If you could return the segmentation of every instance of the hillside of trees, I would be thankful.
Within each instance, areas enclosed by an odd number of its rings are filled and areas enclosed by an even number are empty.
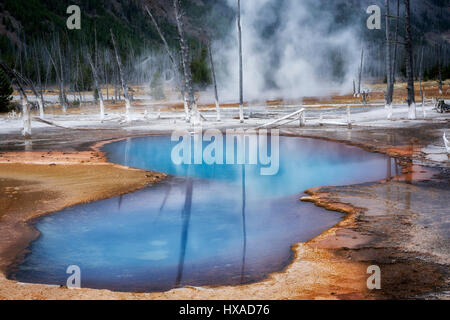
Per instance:
[[[148,85],[153,82],[158,92],[163,82],[173,78],[171,63],[156,29],[144,8],[148,7],[153,14],[172,51],[178,57],[180,52],[176,22],[171,1],[160,0],[3,0],[0,4],[0,59],[43,87],[56,84],[59,77],[73,91],[93,90],[94,79],[87,58],[91,57],[98,72],[101,83],[119,87],[120,76],[115,66],[114,52],[111,40],[111,30],[116,39],[120,56],[128,82]],[[182,0],[181,4],[185,17],[185,31],[190,53],[190,64],[193,80],[198,89],[212,84],[207,48],[208,37],[218,40],[224,39],[230,32],[235,32],[236,8],[228,0]],[[444,5],[445,1],[433,0],[414,1],[412,15],[414,51],[416,61],[420,61],[423,46],[423,59],[424,79],[437,79],[439,62],[442,67],[442,77],[449,78],[449,32],[450,28],[449,7]],[[312,0],[305,0],[326,11],[326,17],[334,19],[333,29],[338,30],[342,27],[351,26],[357,29],[360,35],[361,46],[366,48],[366,60],[377,61],[365,69],[366,76],[380,79],[385,75],[384,60],[384,30],[367,31],[365,24],[367,6],[375,3],[384,8],[384,0],[323,0],[318,4]],[[66,29],[67,7],[76,3],[82,10],[82,30],[70,30]],[[261,16],[261,34],[269,40],[276,25],[271,25],[271,20]],[[399,46],[399,56],[398,75],[404,75],[405,71],[403,47]],[[281,10],[273,7],[274,22],[283,19]],[[339,76],[339,60],[330,52],[330,56]],[[398,39],[404,41],[404,26],[400,23]],[[320,19],[322,11],[312,12]],[[392,0],[394,14],[396,1]],[[416,63],[415,68],[419,68],[420,64]]]
[[[111,56],[111,30],[116,38],[121,56],[127,69],[134,68],[132,63],[163,50],[161,40],[144,7],[148,6],[156,19],[171,48],[177,52],[178,40],[176,25],[170,1],[158,0],[143,1],[127,0],[5,0],[0,3],[0,58],[11,66],[15,66],[32,78],[36,77],[35,66],[29,63],[30,57],[46,46],[49,51],[58,43],[63,55],[67,56],[64,60],[69,59],[67,74],[73,74],[71,66],[78,64],[79,76],[74,79],[68,79],[68,82],[77,84],[86,90],[92,88],[92,79],[88,66],[81,63],[83,54],[88,51],[95,56],[97,62]],[[191,49],[194,81],[200,85],[210,84],[210,77],[204,70],[208,68],[205,54],[206,33],[215,38],[223,36],[225,27],[234,20],[233,10],[225,5],[225,1],[205,0],[201,1],[181,1],[185,15],[187,40]],[[82,30],[70,30],[66,29],[67,7],[73,4],[79,5],[82,11]],[[151,79],[152,75],[138,75],[129,81],[140,82],[141,78]],[[47,80],[51,82],[56,81],[56,75],[51,69]],[[41,75],[46,73],[45,66],[42,66]],[[41,61],[41,65],[45,65],[46,61]],[[163,73],[162,69],[157,71]]]

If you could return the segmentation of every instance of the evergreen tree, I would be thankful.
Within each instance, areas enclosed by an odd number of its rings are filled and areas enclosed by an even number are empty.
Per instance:
[[[199,57],[191,62],[191,68],[193,80],[194,84],[201,86],[199,87],[204,87],[211,84],[211,72],[208,66],[208,52],[206,47],[202,47],[201,52]]]
[[[6,112],[10,111],[9,110],[10,103],[12,99],[13,90],[8,78],[7,77],[1,69],[0,72],[0,113]]]

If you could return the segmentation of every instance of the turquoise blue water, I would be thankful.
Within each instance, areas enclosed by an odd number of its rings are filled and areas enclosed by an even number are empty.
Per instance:
[[[65,285],[67,279],[66,268],[72,264],[81,267],[81,287],[100,288],[124,291],[158,291],[189,285],[239,284],[260,280],[272,272],[282,270],[291,260],[291,245],[308,240],[337,223],[342,217],[340,213],[329,212],[298,200],[304,190],[315,186],[355,184],[385,179],[387,172],[396,172],[392,161],[383,155],[366,152],[358,148],[325,141],[290,137],[280,137],[280,157],[278,174],[271,176],[261,176],[260,166],[246,165],[175,165],[171,160],[171,150],[178,142],[171,142],[168,136],[129,139],[106,145],[104,150],[111,162],[171,174],[170,178],[159,184],[124,196],[73,207],[39,219],[35,225],[42,235],[30,245],[30,252],[10,277],[19,281]]]

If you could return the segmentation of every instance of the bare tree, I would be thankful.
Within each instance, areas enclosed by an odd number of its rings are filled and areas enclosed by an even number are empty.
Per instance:
[[[393,96],[392,73],[392,63],[391,59],[392,57],[391,53],[390,32],[390,0],[385,0],[386,12],[386,67],[387,87],[387,91],[385,97],[385,107],[388,111],[388,115],[387,118],[390,119],[392,118],[392,104]]]
[[[89,53],[87,52],[86,54],[88,62],[91,68],[92,73],[94,82],[94,85],[98,93],[99,98],[100,112],[100,120],[103,121],[105,116],[103,95],[101,89],[99,85],[99,80],[97,70],[95,66]]]
[[[125,100],[126,112],[126,121],[130,123],[130,113],[131,105],[130,98],[128,92],[127,84],[126,84],[123,72],[123,69],[120,57],[118,51],[114,35],[111,28],[110,32],[113,45],[115,53],[117,65],[118,66],[119,78],[121,83],[124,96]]]
[[[189,48],[186,40],[184,34],[184,29],[183,14],[181,10],[179,0],[173,0],[173,5],[176,19],[180,45],[181,51],[181,59],[184,73],[185,83],[185,87],[188,95],[187,99],[188,99],[189,106],[194,125],[200,123],[200,117],[194,95],[192,75],[190,67]]]
[[[439,88],[439,94],[442,95],[443,93],[442,73],[442,46],[439,42],[438,45],[438,74],[439,80],[438,78]],[[441,26],[441,21],[443,14],[443,6],[444,8],[443,4],[441,7],[440,16],[438,19],[438,31],[440,35],[442,33]]]
[[[392,82],[392,86],[393,88],[396,81],[395,77],[396,75],[397,63],[398,43],[398,33],[399,29],[400,13],[400,0],[397,0],[396,22],[396,28],[394,40],[394,54],[392,72],[392,76],[391,78]]]
[[[424,96],[423,87],[422,83],[423,77],[424,56],[424,45],[422,44],[420,59],[419,74],[419,85],[420,95],[422,98],[422,102],[423,104]]]
[[[416,119],[416,107],[415,103],[414,82],[414,68],[412,38],[411,25],[411,21],[410,0],[404,0],[405,10],[405,18],[406,34],[405,39],[406,61],[407,89],[408,93],[408,102],[409,110],[408,117],[411,121]]]
[[[60,90],[60,99],[62,106],[63,112],[66,113],[67,111],[67,99],[65,91],[64,67],[61,49],[61,43],[59,39],[59,34],[57,37],[57,41],[55,42],[57,54],[58,54],[60,73],[59,71],[60,78],[59,76]]]
[[[164,45],[166,51],[168,55],[171,62],[174,74],[177,74],[178,68],[178,64],[177,64],[166,40],[163,34],[160,29],[158,24],[148,7],[145,7],[145,8],[151,19]],[[190,118],[189,109],[187,98],[185,92],[186,90],[185,85],[186,81],[181,81],[185,83],[180,85],[181,92],[184,104],[184,108],[186,117],[186,122],[190,122]]]
[[[59,35],[54,41],[53,46],[53,50],[51,51],[56,51],[59,57],[59,66],[56,62],[57,58],[53,57],[49,50],[47,48],[45,49],[50,60],[54,68],[58,84],[59,83],[60,88],[59,93],[59,97],[60,103],[62,107],[63,112],[66,113],[67,111],[67,100],[65,92],[64,75],[64,73],[62,63],[62,58],[60,46]]]
[[[37,51],[37,46],[35,45],[34,55],[34,59],[36,72],[36,77],[38,89],[37,95],[38,93],[37,99],[39,107],[40,117],[43,119],[45,117],[44,106],[45,108],[45,103],[43,95],[42,77],[41,74],[41,61],[38,50]]]
[[[442,45],[438,43],[437,45],[438,57],[438,76],[439,94],[441,95],[443,94],[443,90],[442,73]]]
[[[425,95],[423,86],[422,81],[423,77],[423,73],[424,55],[424,47],[422,44],[420,60],[419,75],[419,85],[421,101],[421,105],[424,119],[426,118],[426,113],[424,103],[424,95]]]
[[[103,66],[104,80],[104,84],[106,88],[106,96],[107,94],[106,101],[110,100],[109,99],[109,93],[108,70],[108,66],[110,59],[109,50],[105,49],[104,48],[103,57]]]
[[[240,91],[239,96],[239,114],[240,122],[243,123],[244,121],[244,112],[243,91],[243,64],[242,43],[242,37],[241,16],[241,11],[240,0],[238,0],[238,14],[237,25],[238,29],[239,47],[239,87]]]
[[[362,74],[364,63],[364,48],[362,48],[361,53],[361,57],[359,70],[358,79],[358,83],[357,96],[359,97],[361,93]]]
[[[75,81],[75,87],[78,92],[80,107],[83,101],[81,92],[82,88],[82,86],[80,86],[80,82],[82,82],[82,75],[80,71],[80,58],[78,53],[76,56]]]

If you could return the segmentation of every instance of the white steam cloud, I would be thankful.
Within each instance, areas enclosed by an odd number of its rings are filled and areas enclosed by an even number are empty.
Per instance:
[[[358,41],[358,36],[351,26],[343,28],[335,28],[333,11],[322,6],[329,1],[305,0],[242,0],[241,5],[241,19],[243,34],[244,84],[245,101],[276,98],[294,99],[309,96],[327,95],[333,92],[351,89],[353,79],[358,68],[361,45]],[[237,26],[231,24],[227,41],[214,42],[215,58],[223,67],[219,77],[219,85],[222,100],[237,100],[239,89]],[[237,8],[237,0],[228,0],[230,7]]]

